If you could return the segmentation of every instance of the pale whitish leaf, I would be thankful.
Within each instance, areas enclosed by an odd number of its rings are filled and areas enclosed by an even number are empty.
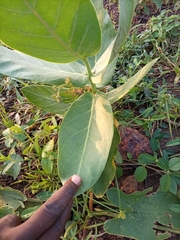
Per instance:
[[[25,54],[18,51],[12,50],[2,46],[0,46],[0,72],[8,76],[20,78],[25,79],[33,80],[36,82],[40,82],[52,85],[57,85],[64,84],[67,77],[71,79],[72,84],[75,86],[85,86],[88,81],[88,79],[85,66],[77,62],[66,64],[58,64],[45,61]]]
[[[101,29],[102,33],[102,42],[100,51],[93,57],[88,58],[93,69],[92,71],[93,73],[93,82],[99,87],[105,86],[111,79],[112,76],[117,62],[117,58],[111,63],[108,66],[107,62],[108,63],[107,61],[110,57],[111,53],[111,49],[112,43],[115,38],[116,34],[114,27],[110,18],[106,10],[102,9],[101,8],[103,20],[102,21],[102,25]],[[101,1],[97,1],[95,2],[99,2]],[[105,62],[102,61],[106,60],[105,61]]]
[[[30,85],[32,86],[23,87],[21,90],[27,99],[36,106],[48,112],[62,115],[66,112],[70,105],[71,104],[60,102],[59,103],[57,98],[56,100],[57,90],[50,86]]]
[[[134,10],[138,2],[138,0],[119,0],[120,11],[119,14],[119,25],[117,34],[114,45],[112,51],[111,55],[110,62],[114,60],[118,54],[126,39],[129,33],[133,16],[134,12]]]
[[[126,217],[123,219],[117,218],[111,219],[105,222],[104,229],[107,233],[120,236],[141,240],[167,239],[167,236],[157,235],[154,229],[155,225],[153,224],[156,222],[168,227],[171,225],[173,229],[174,228],[179,229],[180,223],[180,219],[178,214],[170,210],[169,207],[172,204],[179,204],[179,200],[178,197],[168,192],[166,193],[158,192],[153,195],[146,196],[140,192],[136,192],[132,194],[126,194],[120,191],[121,202],[121,206],[123,210],[127,209],[127,212],[125,212]],[[117,188],[112,188],[107,191],[107,196],[111,203],[118,207],[119,207]]]
[[[101,42],[101,34],[99,24],[95,10],[90,0],[61,0],[45,1],[41,0],[31,1],[15,1],[7,0],[0,2],[0,9],[1,13],[0,18],[0,22],[3,22],[3,28],[1,28],[0,39],[6,44],[22,52],[47,61],[65,63],[95,55],[100,50]]]
[[[14,209],[15,211],[18,207],[22,206],[23,208],[23,202],[27,200],[25,195],[18,190],[13,189],[9,187],[4,187],[0,186],[0,195],[6,203],[7,204],[10,206],[12,206]]]
[[[51,140],[47,142],[45,146],[43,147],[42,154],[42,158],[47,158],[48,157],[50,152],[53,150],[54,146],[54,139],[51,139]]]
[[[15,116],[15,120],[17,125],[21,125],[21,121],[19,113],[16,113]]]
[[[99,74],[102,74],[105,70],[109,62],[110,56],[111,53],[113,48],[114,42],[114,40],[113,40],[105,51],[100,58],[99,58],[94,67],[92,70],[93,74],[93,78],[92,79],[95,84],[96,82],[96,84],[101,82],[101,77],[100,79]]]
[[[159,59],[154,59],[156,60],[153,60],[147,64],[132,77],[125,83],[121,86],[111,91],[106,94],[108,98],[111,103],[111,104],[117,101],[127,94],[142,78],[146,75],[151,68],[156,62]]]
[[[82,193],[92,187],[99,178],[102,172],[105,167],[112,141],[114,128],[113,124],[113,120],[112,109],[110,104],[106,97],[100,93],[94,94],[88,92],[83,94],[80,98],[73,103],[66,114],[61,126],[59,133],[58,144],[58,168],[61,179],[63,183],[70,177],[74,174],[78,174],[82,179],[82,183],[77,193],[78,194]]]

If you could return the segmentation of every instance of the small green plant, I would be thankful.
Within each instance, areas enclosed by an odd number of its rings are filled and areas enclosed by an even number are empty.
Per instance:
[[[113,76],[112,83],[113,86],[117,85],[124,83],[127,79],[135,74],[140,68],[142,64],[146,64],[154,58],[161,57],[154,71],[158,71],[160,76],[164,76],[166,74],[170,72],[175,72],[174,84],[178,82],[180,74],[179,55],[180,50],[178,42],[179,42],[179,38],[178,34],[180,30],[180,16],[176,14],[173,14],[171,10],[163,10],[158,16],[150,18],[146,25],[146,29],[142,32],[142,28],[144,28],[144,24],[137,25],[132,28],[131,32],[122,48],[118,58],[116,74]],[[153,81],[153,69],[148,76],[146,76],[145,81],[142,82],[144,88],[146,83]],[[134,91],[136,94],[138,89]],[[164,68],[161,66],[164,65]]]

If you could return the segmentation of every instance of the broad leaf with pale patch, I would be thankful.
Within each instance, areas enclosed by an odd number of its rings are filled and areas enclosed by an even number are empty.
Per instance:
[[[105,169],[103,171],[99,179],[98,180],[92,188],[93,193],[97,196],[95,197],[103,197],[103,196],[107,190],[113,179],[116,171],[116,168],[115,161],[118,148],[118,145],[120,141],[119,133],[115,125],[114,128],[114,134],[108,159],[106,163]]]
[[[94,95],[89,92],[83,94],[80,98],[73,103],[67,112],[60,128],[59,134],[58,145],[58,168],[61,179],[63,183],[70,177],[74,174],[80,175],[82,179],[82,184],[79,189],[77,193],[78,194],[82,193],[92,187],[99,178],[103,170],[104,170],[109,153],[112,141],[114,128],[113,124],[113,120],[112,109],[110,103],[107,99],[104,94],[98,93]]]
[[[0,46],[0,72],[7,76],[31,80],[35,82],[39,82],[44,83],[51,85],[60,85],[65,83],[65,78],[70,78],[71,82],[74,86],[81,87],[87,84],[88,80],[88,76],[87,75],[85,66],[83,64],[76,62],[65,64],[61,64],[49,62],[33,57],[15,50],[11,50],[5,47]]]

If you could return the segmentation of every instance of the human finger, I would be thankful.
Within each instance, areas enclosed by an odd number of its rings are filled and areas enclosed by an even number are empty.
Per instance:
[[[4,217],[0,219],[0,230],[2,230],[4,228],[11,228],[19,225],[21,222],[20,218],[16,215],[14,214],[9,214]]]
[[[81,180],[79,176],[75,175],[73,175],[69,180],[44,203],[26,222],[17,227],[16,226],[16,231],[14,237],[15,239],[22,240],[26,239],[27,240],[38,239],[56,220],[63,212],[72,200],[76,192],[79,187]]]
[[[70,216],[71,206],[72,208],[72,201],[65,209],[59,218],[52,224],[50,228],[46,230],[46,232],[37,240],[47,240],[51,239],[54,240],[59,239],[60,236],[63,232],[65,228],[65,225],[68,220]]]

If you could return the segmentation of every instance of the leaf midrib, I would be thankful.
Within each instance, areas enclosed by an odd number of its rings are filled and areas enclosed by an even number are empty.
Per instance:
[[[27,1],[28,0],[24,0],[24,1],[27,6],[31,11],[33,14],[34,12],[34,14],[42,24],[52,35],[57,41],[58,42],[67,50],[71,53],[76,57],[79,59],[83,59],[82,56],[79,55],[75,52],[69,47],[68,46],[62,39],[62,38],[59,37],[50,27],[41,17],[36,10],[32,7],[31,6]]]

